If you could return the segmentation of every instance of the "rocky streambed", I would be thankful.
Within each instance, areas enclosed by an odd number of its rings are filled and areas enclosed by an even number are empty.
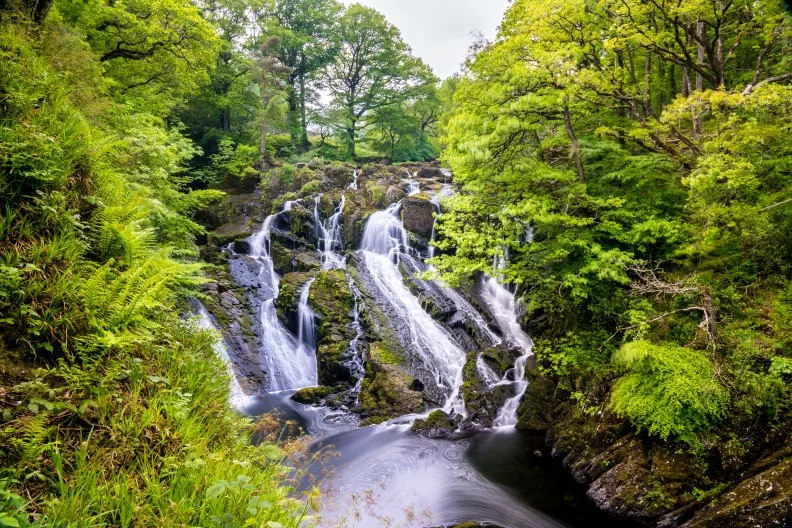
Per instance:
[[[454,193],[452,176],[434,163],[391,166],[316,165],[300,168],[287,179],[274,170],[263,193],[230,195],[229,200],[199,219],[211,228],[201,255],[214,266],[215,282],[207,286],[205,305],[224,337],[225,352],[243,394],[242,411],[252,415],[277,412],[291,428],[313,436],[315,451],[331,445],[340,454],[323,486],[322,526],[455,526],[553,526],[654,525],[727,526],[719,523],[738,514],[712,500],[709,512],[690,492],[692,482],[705,486],[692,460],[635,436],[623,422],[605,413],[595,417],[578,412],[555,382],[538,374],[528,333],[541,332],[541,319],[522,326],[519,306],[511,292],[491,277],[475,277],[460,290],[425,278],[436,216],[442,212],[444,198]],[[788,470],[770,462],[754,472],[761,480]],[[748,480],[744,492],[757,498],[763,493]],[[740,496],[722,494],[721,501],[740,502]],[[314,469],[317,476],[326,474],[326,465]],[[765,512],[777,507],[768,497]]]

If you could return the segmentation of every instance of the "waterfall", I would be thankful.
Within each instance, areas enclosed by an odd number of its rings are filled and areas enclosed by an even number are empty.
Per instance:
[[[365,358],[361,352],[360,344],[363,339],[365,334],[360,319],[360,303],[361,295],[356,286],[353,277],[348,274],[348,284],[354,298],[353,317],[353,321],[352,326],[355,331],[355,336],[350,342],[349,347],[353,354],[350,369],[351,374],[358,379],[354,388],[356,396],[356,404],[359,404],[359,395],[365,374]]]
[[[318,208],[320,197],[316,198],[316,204],[314,215],[317,228],[317,247],[321,255],[322,269],[326,270],[340,268],[344,268],[346,263],[345,257],[337,252],[343,248],[341,221],[346,201],[345,195],[342,192],[340,203],[332,216],[323,223],[320,220]]]
[[[251,255],[259,264],[259,294],[262,300],[260,318],[262,329],[262,350],[269,375],[269,388],[271,392],[308,387],[316,385],[316,358],[312,351],[301,350],[294,338],[283,326],[277,316],[274,303],[278,295],[280,278],[274,270],[271,255],[271,231],[273,222],[277,215],[272,215],[265,220],[261,230],[251,238]]]
[[[411,196],[420,192],[420,183],[414,179],[415,175],[410,173],[409,170],[405,169],[407,173],[408,177],[405,181],[408,183],[408,196]]]
[[[465,414],[464,404],[459,397],[459,392],[466,355],[453,341],[451,337],[421,306],[419,301],[408,289],[399,270],[398,261],[409,248],[407,234],[398,216],[400,204],[393,204],[384,211],[375,212],[369,219],[364,230],[361,254],[364,263],[383,301],[389,305],[398,320],[394,323],[402,330],[409,353],[414,354],[434,377],[437,387],[446,394],[446,400],[443,411]]]
[[[513,369],[514,381],[510,382],[505,378],[498,383],[512,383],[515,390],[515,396],[507,400],[499,412],[493,423],[494,427],[503,427],[514,426],[517,422],[517,410],[528,384],[525,378],[526,364],[529,358],[533,353],[533,343],[529,336],[522,330],[518,321],[518,304],[514,294],[507,289],[496,279],[488,276],[483,282],[482,297],[489,307],[492,314],[503,333],[508,344],[519,349],[523,352],[516,361]],[[503,269],[503,261],[496,259],[495,265],[496,273]]]
[[[318,385],[318,379],[316,355],[317,336],[316,325],[316,314],[309,304],[310,288],[315,279],[311,278],[303,287],[300,293],[297,316],[298,320],[298,347],[295,356],[300,357],[308,358],[308,361],[304,364],[306,380],[310,377],[309,386],[314,386]]]
[[[358,190],[358,172],[356,168],[354,171],[353,169],[353,181],[348,187],[348,189],[354,190]]]
[[[197,328],[204,330],[210,330],[216,332],[218,336],[213,345],[213,349],[216,355],[221,359],[225,366],[230,379],[230,392],[229,403],[240,412],[250,404],[251,398],[243,390],[237,378],[223,338],[205,306],[201,302],[196,299],[190,299],[190,305],[192,310],[197,315],[194,321]]]

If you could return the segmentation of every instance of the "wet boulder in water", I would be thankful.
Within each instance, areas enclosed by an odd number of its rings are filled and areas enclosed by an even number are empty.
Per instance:
[[[250,255],[252,251],[252,247],[248,239],[240,239],[233,241],[233,251],[238,254],[246,255]]]
[[[517,430],[540,432],[547,431],[552,424],[552,412],[555,400],[554,396],[556,388],[555,384],[546,377],[536,375],[527,369],[526,374],[528,383],[523,400],[518,409],[518,422],[516,426]]]
[[[275,301],[275,305],[278,317],[282,324],[294,334],[298,334],[298,302],[300,297],[300,293],[304,286],[312,277],[309,273],[288,273],[282,277],[280,284],[279,294]]]
[[[460,421],[458,418],[453,418],[441,410],[435,410],[425,419],[418,419],[413,424],[410,431],[426,438],[442,438],[447,437],[454,433],[458,426]]]
[[[511,384],[497,385],[497,381],[503,374],[497,370],[487,366],[488,364],[484,358],[499,355],[505,347],[500,346],[481,352],[473,351],[468,354],[463,373],[464,382],[461,388],[461,394],[464,400],[467,413],[466,423],[471,423],[483,427],[491,427],[500,410],[508,399],[514,396]],[[482,369],[490,369],[482,373]]]
[[[294,394],[291,399],[297,403],[308,404],[314,404],[334,393],[336,389],[325,386],[320,386],[318,387],[312,387],[301,389]]]
[[[415,195],[406,197],[403,202],[402,213],[403,222],[405,229],[416,234],[427,238],[431,237],[434,224],[434,214],[437,208],[426,194],[420,193]]]
[[[368,359],[366,366],[366,376],[361,387],[359,402],[360,409],[366,420],[360,425],[365,425],[383,422],[388,419],[408,414],[420,412],[423,408],[423,399],[420,393],[411,389],[412,381],[399,364],[404,360],[395,354],[392,348],[383,343],[376,342],[370,344]]]
[[[281,243],[277,241],[273,241],[271,245],[271,254],[275,271],[281,275],[296,272],[311,272],[318,271],[321,267],[321,261],[316,252],[307,250],[291,250],[287,248]]]
[[[354,354],[350,347],[350,343],[355,337],[356,333],[353,327],[353,312],[355,301],[344,270],[339,269],[320,272],[312,285],[309,296],[309,303],[318,316],[317,333],[317,355],[319,378],[320,382],[329,385],[346,382],[353,383],[352,374],[349,364],[354,358]]]

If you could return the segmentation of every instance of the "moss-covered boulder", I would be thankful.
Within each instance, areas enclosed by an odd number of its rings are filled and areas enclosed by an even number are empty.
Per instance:
[[[298,306],[301,290],[312,277],[309,273],[296,272],[285,274],[282,278],[280,284],[279,294],[275,302],[276,311],[281,323],[296,335],[298,332]]]
[[[271,255],[274,269],[278,274],[283,275],[294,272],[311,272],[318,271],[321,267],[321,262],[320,258],[315,251],[305,250],[301,249],[293,250],[286,248],[281,242],[274,240],[271,244]]]
[[[353,326],[353,312],[355,300],[349,285],[349,281],[344,270],[320,271],[311,287],[308,301],[318,317],[317,332],[318,341],[317,350],[317,358],[320,383],[332,385],[342,382],[353,384],[357,382],[350,368],[351,355],[350,342],[355,338],[356,332]]]
[[[420,193],[415,195],[406,197],[403,201],[402,216],[404,227],[409,231],[426,238],[430,238],[431,236],[434,224],[434,214],[436,211],[436,207],[430,200],[429,196],[423,193]]]
[[[318,387],[312,387],[301,389],[294,394],[291,399],[297,403],[308,404],[312,404],[316,403],[337,391],[334,388],[323,386]]]
[[[276,230],[282,231],[290,234],[299,243],[306,246],[315,245],[316,241],[316,234],[313,211],[313,203],[307,199],[304,206],[302,203],[294,204],[290,210],[279,213],[275,220],[274,226]]]
[[[556,387],[552,381],[543,376],[537,376],[528,371],[526,373],[528,384],[518,411],[518,422],[516,426],[517,430],[540,432],[545,432],[552,426],[554,394]]]
[[[475,351],[468,353],[463,373],[463,382],[460,392],[464,400],[467,414],[466,422],[482,427],[490,427],[502,406],[513,394],[511,384],[501,385],[490,388],[480,373],[478,366],[478,357],[488,353],[498,355],[497,351],[488,351],[480,352]]]
[[[413,380],[404,370],[401,366],[402,358],[396,354],[396,349],[384,343],[377,342],[370,344],[366,367],[366,375],[362,384],[359,399],[359,409],[366,419],[360,425],[367,425],[381,422],[388,419],[407,414],[420,412],[423,408],[423,401],[420,393],[411,388]]]
[[[792,522],[792,457],[788,457],[755,475],[741,482],[729,491],[711,502],[695,514],[691,520],[683,525],[686,528],[749,528],[779,526],[789,526]]]
[[[442,410],[435,410],[425,419],[419,419],[415,421],[411,427],[411,432],[427,438],[444,438],[449,436],[454,433],[458,426],[460,421],[459,419],[454,419]]]

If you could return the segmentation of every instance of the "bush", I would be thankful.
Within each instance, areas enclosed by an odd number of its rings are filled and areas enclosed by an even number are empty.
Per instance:
[[[691,445],[699,444],[699,435],[710,431],[726,414],[729,404],[727,391],[716,379],[712,363],[702,352],[674,345],[657,345],[644,341],[635,341],[624,345],[614,354],[613,361],[617,367],[627,369],[627,374],[615,384],[612,394],[612,407],[617,414],[627,417],[639,429],[666,440],[671,437]]]

